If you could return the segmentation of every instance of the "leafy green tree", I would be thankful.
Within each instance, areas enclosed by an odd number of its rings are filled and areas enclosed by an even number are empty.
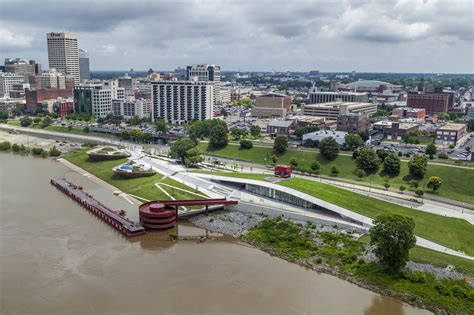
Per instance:
[[[474,118],[471,118],[468,122],[468,129],[470,132],[474,131]]]
[[[359,169],[354,170],[354,175],[355,175],[360,179],[362,179],[363,178],[365,174],[363,170],[362,172],[362,170],[358,168]]]
[[[13,152],[17,153],[20,152],[20,145],[19,145],[15,143],[11,146]]]
[[[4,142],[0,142],[0,149],[1,151],[5,151],[10,150],[11,146],[11,143],[8,141],[2,141]]]
[[[432,143],[431,143],[426,146],[426,154],[431,155],[435,155],[437,153],[437,149],[435,145]]]
[[[187,166],[195,166],[199,164],[199,163],[203,161],[203,157],[202,157],[200,152],[197,148],[193,148],[189,150],[187,150],[185,155],[184,164]]]
[[[37,124],[41,123],[42,120],[41,117],[38,116],[34,118],[33,121],[34,124]]]
[[[243,149],[250,149],[254,146],[253,145],[252,141],[243,139],[240,142],[240,148]]]
[[[380,265],[385,269],[391,272],[398,272],[405,266],[409,256],[409,250],[415,246],[416,240],[414,233],[415,224],[412,218],[396,214],[384,214],[376,217],[374,221],[374,225],[369,232],[371,239],[370,244],[375,245],[375,254],[379,260]]]
[[[49,151],[49,156],[53,157],[57,157],[61,155],[61,151],[56,148],[56,146],[53,146]]]
[[[222,148],[226,146],[228,142],[227,135],[227,128],[222,125],[215,125],[211,130],[208,146],[211,148],[217,149],[218,148]]]
[[[402,185],[401,186],[400,184],[399,189],[402,194],[406,189],[406,186]]]
[[[0,111],[0,121],[6,121],[8,118],[8,112],[1,110]]]
[[[196,147],[196,142],[193,141],[188,139],[182,139],[174,142],[171,146],[170,150],[170,154],[171,158],[180,160],[182,164],[186,164],[186,159],[188,156],[188,151]]]
[[[310,168],[313,172],[319,172],[320,170],[320,163],[319,163],[316,161],[315,161],[311,163]]]
[[[161,119],[155,120],[155,124],[154,122],[155,127],[155,131],[158,133],[166,133],[168,130],[168,126],[165,120]]]
[[[226,112],[225,108],[221,108],[220,114],[224,117],[227,117],[228,115],[227,110]]]
[[[379,158],[382,163],[385,159],[390,153],[388,151],[384,150],[378,150],[376,151],[378,158],[379,156]]]
[[[363,144],[363,141],[359,134],[347,134],[345,137],[345,144],[349,150],[353,150],[359,147]]]
[[[430,176],[427,183],[427,187],[433,190],[433,192],[437,190],[441,187],[442,183],[442,181],[440,177],[434,176]]]
[[[334,165],[333,166],[332,165],[330,169],[330,173],[332,176],[336,176],[340,173],[339,172],[338,168]]]
[[[261,129],[258,125],[252,125],[250,129],[250,134],[255,138],[256,138],[260,137]]]
[[[38,156],[42,154],[43,150],[44,149],[37,147],[35,147],[31,149],[31,151],[33,154],[34,155],[38,155]]]
[[[445,113],[441,113],[439,114],[438,115],[438,119],[441,120],[445,121],[450,119],[450,118],[449,114]]]
[[[285,136],[277,136],[274,141],[273,149],[276,154],[282,154],[287,150],[288,144],[288,138]]]
[[[366,148],[362,148],[359,150],[359,154],[356,159],[356,163],[357,167],[363,170],[367,173],[372,173],[378,170],[378,169],[380,162],[379,158],[374,150]]]
[[[85,133],[89,133],[90,132],[90,128],[91,127],[87,126],[83,128],[83,132]],[[72,126],[68,126],[71,127],[71,131],[72,130]]]
[[[289,162],[290,165],[294,168],[298,167],[299,164],[296,158],[291,158]]]
[[[427,159],[425,156],[421,155],[416,155],[409,161],[408,166],[410,175],[416,178],[422,178],[426,172],[427,168]]]
[[[43,118],[42,123],[42,127],[44,128],[50,126],[52,124],[52,120],[51,117],[47,116]]]
[[[22,114],[22,110],[17,108],[15,108],[11,110],[12,115],[16,117],[21,115]]]
[[[273,164],[276,164],[278,161],[278,156],[277,156],[273,154],[271,157],[271,160]]]
[[[334,159],[338,156],[339,150],[339,146],[335,139],[331,137],[327,137],[320,141],[319,145],[319,149],[321,154],[325,159],[330,160]]]
[[[384,182],[384,187],[387,191],[389,189],[391,185],[387,182],[385,184]]]
[[[419,197],[423,197],[424,193],[425,192],[421,189],[417,189],[415,192],[415,194]]]
[[[231,130],[231,134],[234,139],[239,139],[241,138],[243,134],[243,130],[239,128],[235,128]]]
[[[399,157],[394,154],[390,154],[384,159],[383,164],[383,172],[390,176],[395,176],[399,175],[401,166],[401,162],[399,158]]]

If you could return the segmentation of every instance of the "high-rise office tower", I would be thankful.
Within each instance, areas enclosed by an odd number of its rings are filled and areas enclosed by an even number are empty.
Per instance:
[[[198,64],[187,67],[187,80],[205,81],[214,83],[214,104],[221,104],[220,91],[220,66],[207,64]]]
[[[48,56],[49,62],[49,69],[53,68],[60,72],[73,75],[76,84],[80,82],[79,57],[78,42],[75,34],[67,32],[63,33],[55,33],[47,33]]]
[[[79,61],[80,75],[80,79],[81,81],[86,80],[90,80],[90,70],[89,59],[89,55],[88,51],[81,49],[79,49]]]

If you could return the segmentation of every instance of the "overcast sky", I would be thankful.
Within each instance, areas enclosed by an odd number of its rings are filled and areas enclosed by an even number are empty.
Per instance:
[[[247,0],[152,1],[138,0],[131,1],[33,0],[0,0],[0,58],[17,57],[37,60],[47,69],[46,32],[70,31],[76,33],[80,47],[89,51],[91,70],[148,70],[169,70],[195,63],[212,63],[220,65],[223,70],[271,70],[389,72],[423,72],[474,73],[474,1],[392,0],[341,0],[313,1]]]

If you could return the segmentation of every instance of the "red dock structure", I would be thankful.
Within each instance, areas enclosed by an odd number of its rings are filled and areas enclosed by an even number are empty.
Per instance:
[[[223,205],[236,204],[239,202],[235,200],[228,200],[224,198],[217,199],[202,199],[182,200],[152,201],[142,204],[139,209],[140,224],[148,231],[160,231],[172,228],[175,226],[178,218],[178,208],[181,206],[205,206],[206,210],[206,214],[208,216],[209,206],[218,205]]]
[[[127,237],[131,237],[145,234],[145,228],[139,224],[124,217],[120,214],[124,214],[124,211],[115,211],[107,207],[98,201],[90,194],[82,190],[82,187],[71,183],[64,179],[55,180],[51,179],[51,184],[77,202],[108,224]]]

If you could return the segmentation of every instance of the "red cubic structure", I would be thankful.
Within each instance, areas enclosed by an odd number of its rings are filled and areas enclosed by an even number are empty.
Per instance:
[[[274,170],[274,176],[277,177],[287,178],[291,177],[292,171],[292,170],[291,166],[281,165],[275,165]]]
[[[173,228],[176,224],[178,217],[178,208],[181,206],[205,206],[206,210],[206,215],[208,214],[209,206],[218,205],[223,205],[236,204],[239,202],[235,200],[228,200],[224,198],[220,198],[218,199],[201,199],[183,200],[151,201],[140,205],[139,210],[140,225],[141,225],[148,231],[161,231]]]

